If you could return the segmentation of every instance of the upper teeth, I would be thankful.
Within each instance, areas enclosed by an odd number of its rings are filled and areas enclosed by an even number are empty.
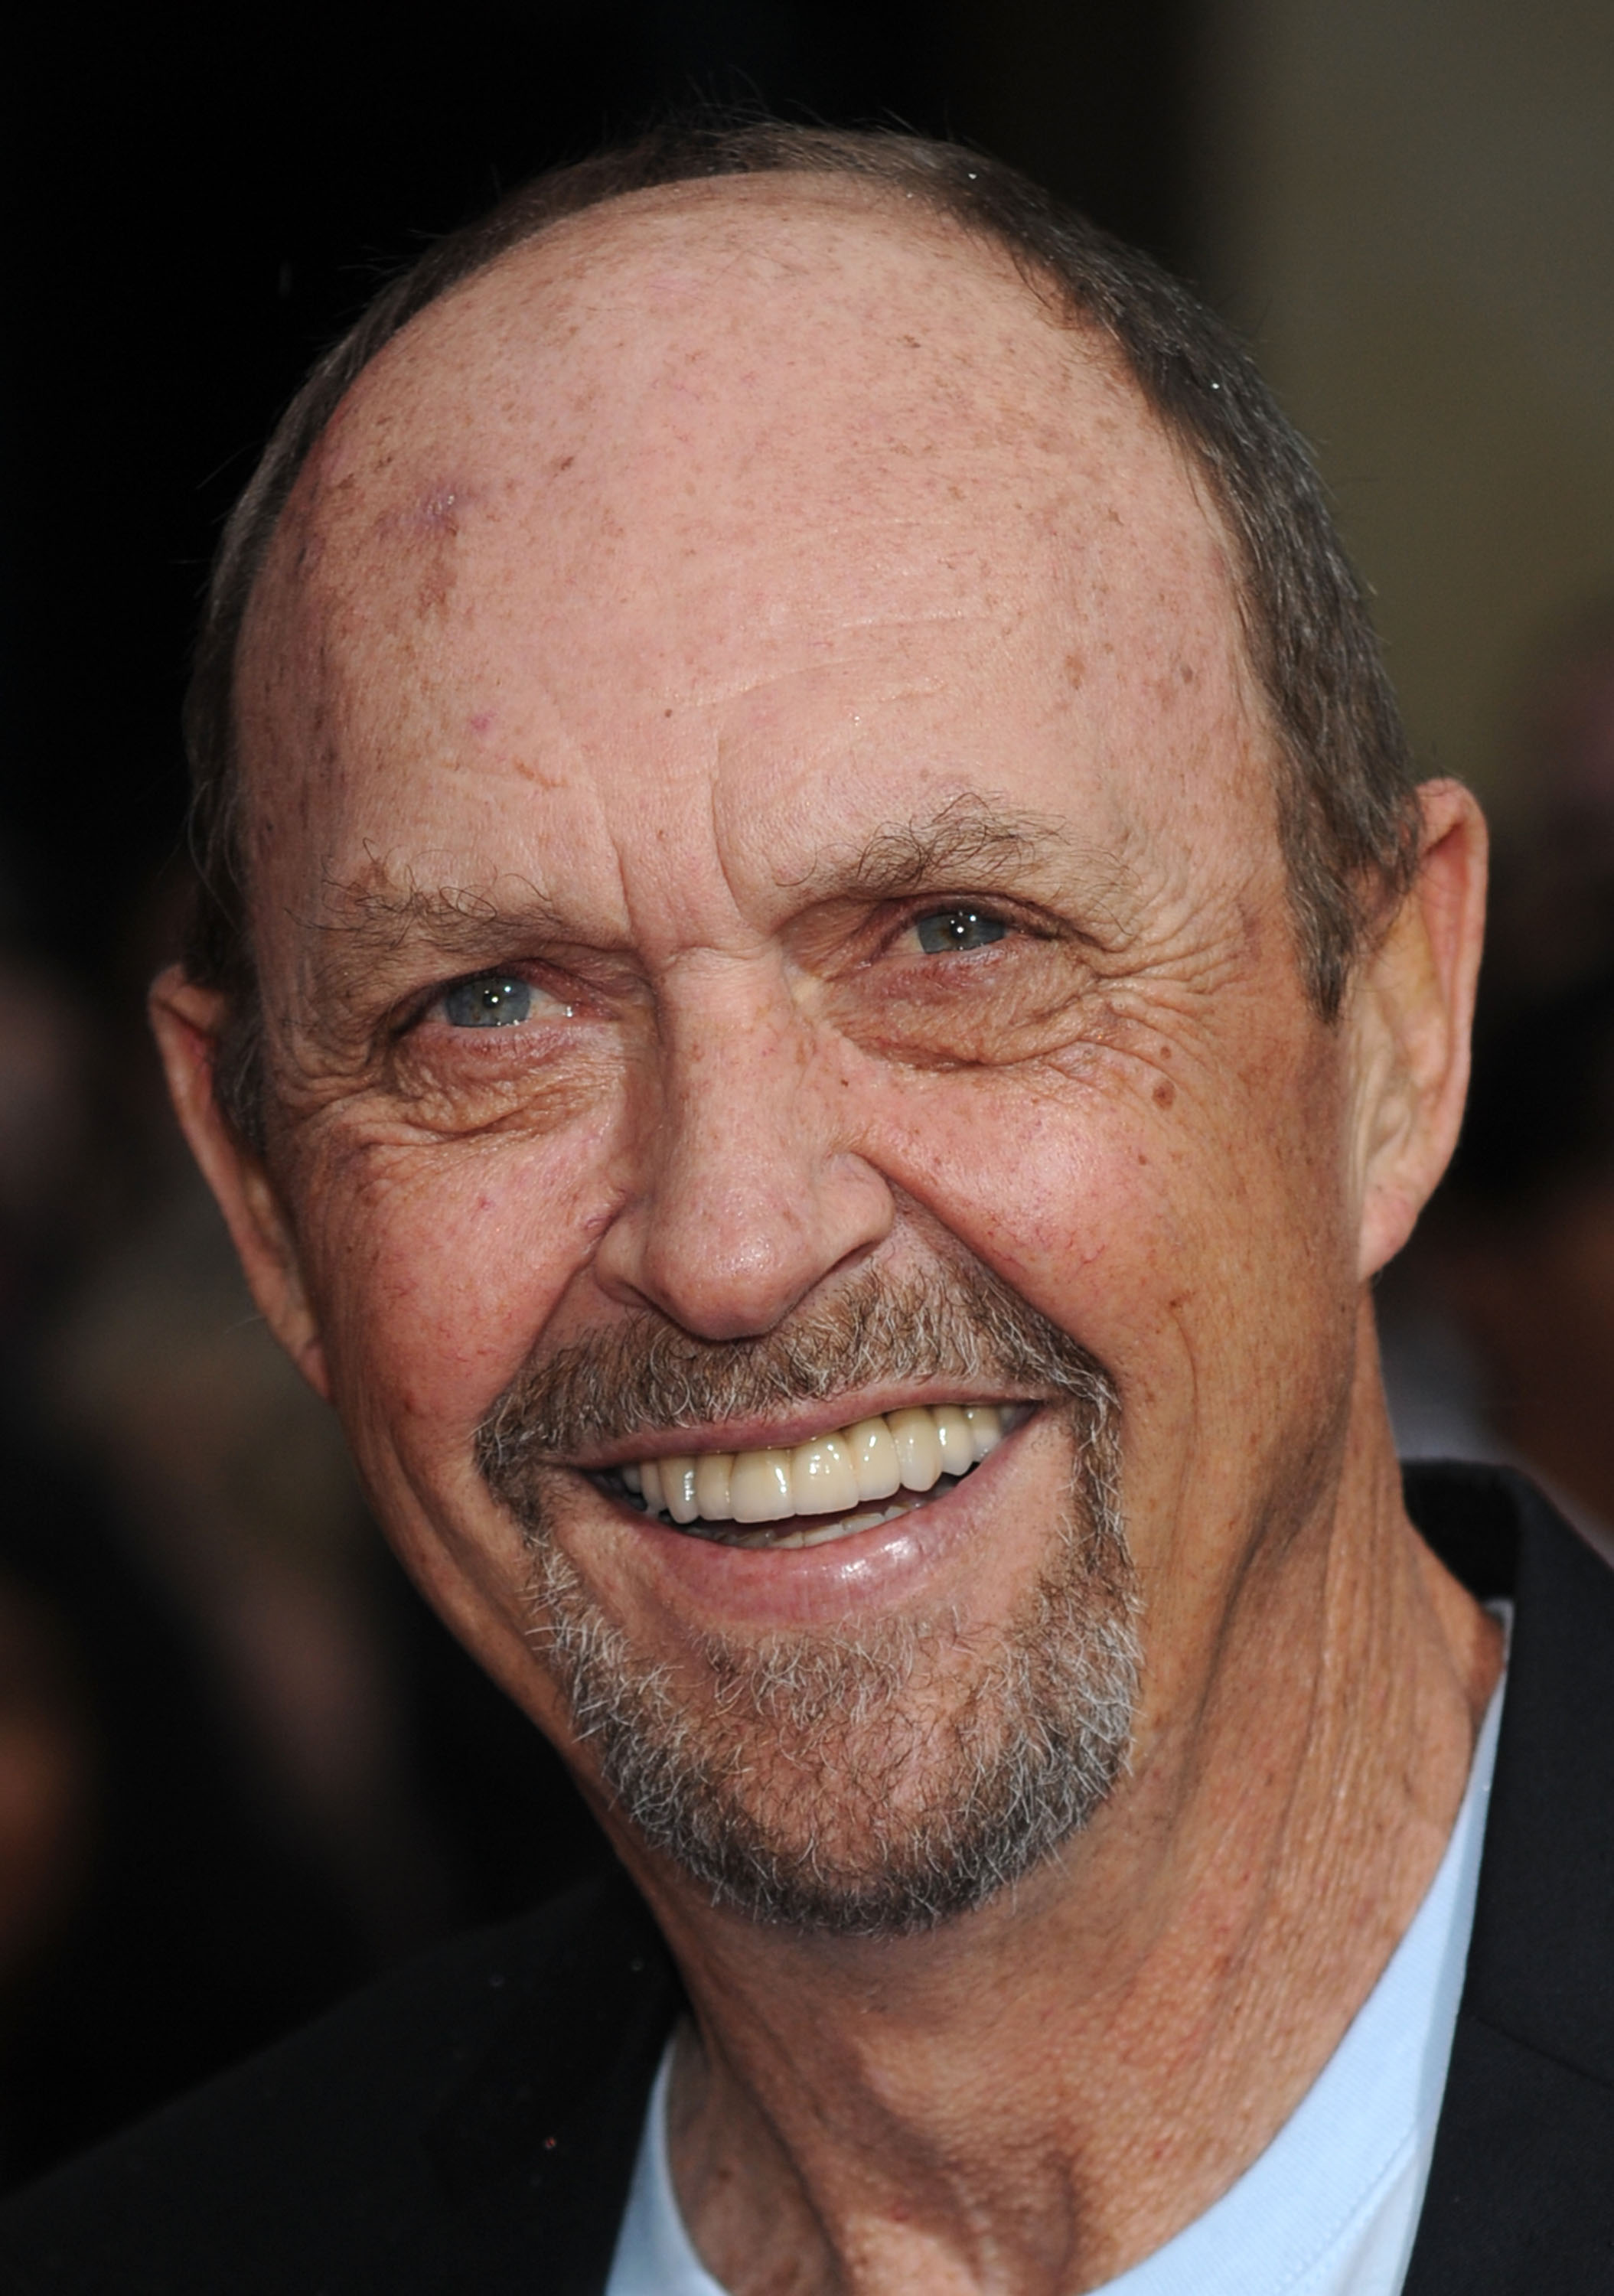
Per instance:
[[[943,1474],[961,1476],[1003,1440],[1002,1414],[998,1407],[946,1406],[901,1408],[811,1439],[793,1447],[669,1456],[622,1467],[622,1480],[652,1513],[666,1513],[677,1523],[705,1521],[772,1522],[797,1514],[840,1515],[867,1502],[889,1498],[900,1490],[928,1492]]]

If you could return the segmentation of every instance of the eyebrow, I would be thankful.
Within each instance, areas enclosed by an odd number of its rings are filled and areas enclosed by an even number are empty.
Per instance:
[[[512,939],[551,943],[571,937],[561,913],[541,890],[526,879],[509,879],[520,893],[512,902],[454,886],[430,888],[397,881],[378,863],[365,878],[348,884],[326,884],[326,914],[312,921],[315,939],[311,983],[320,1003],[343,1002],[353,990],[374,992],[376,967],[406,954],[426,953],[472,970],[511,958]]]
[[[897,898],[963,874],[988,884],[1020,876],[1044,857],[1069,858],[1072,845],[1064,826],[1051,816],[1002,809],[971,793],[953,800],[930,820],[882,825],[850,856],[830,857],[815,865],[800,883],[821,897],[832,892],[873,898]]]
[[[1036,891],[1037,879],[1055,880],[1067,890],[1075,873],[1098,938],[1115,926],[1112,905],[1122,874],[1114,859],[1075,845],[1063,824],[1049,816],[1004,808],[968,791],[927,819],[884,824],[857,845],[825,854],[800,876],[778,875],[779,888],[816,898],[896,899],[922,890],[1006,890],[1012,884]],[[315,996],[324,1009],[373,997],[388,961],[429,955],[469,971],[511,961],[520,942],[536,947],[577,942],[578,926],[537,883],[513,874],[499,881],[515,898],[452,886],[430,887],[391,875],[379,860],[358,880],[325,887],[325,914],[312,921],[315,949],[310,967]]]

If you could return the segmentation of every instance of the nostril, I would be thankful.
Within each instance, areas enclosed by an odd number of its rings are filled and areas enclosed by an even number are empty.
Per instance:
[[[619,1303],[651,1306],[692,1334],[716,1341],[759,1336],[772,1330],[827,1277],[861,1264],[890,1234],[896,1207],[882,1177],[860,1160],[837,1149],[816,1160],[811,1152],[811,1113],[800,1109],[799,1095],[794,1121],[784,1139],[761,1116],[741,1154],[726,1129],[719,1137],[675,1120],[662,1146],[652,1185],[613,1223],[595,1250],[595,1278]],[[759,1079],[751,1098],[763,1097]]]
[[[682,1326],[700,1337],[716,1341],[762,1336],[790,1315],[837,1262],[796,1225],[781,1223],[766,1234],[750,1236],[727,1249],[708,1224],[692,1222],[659,1238],[658,1248],[645,1256],[644,1277],[655,1305]]]

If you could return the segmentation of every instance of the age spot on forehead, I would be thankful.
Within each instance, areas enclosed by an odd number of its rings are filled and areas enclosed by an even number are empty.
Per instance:
[[[463,488],[451,483],[440,486],[432,491],[410,515],[425,531],[441,528],[452,532],[457,530]]]

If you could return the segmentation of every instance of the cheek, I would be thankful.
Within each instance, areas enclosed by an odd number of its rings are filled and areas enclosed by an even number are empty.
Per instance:
[[[911,1078],[884,1095],[880,1155],[889,1177],[1041,1312],[1090,1348],[1116,1377],[1129,1410],[1228,1420],[1295,1371],[1296,1334],[1317,1328],[1320,1292],[1348,1303],[1351,1241],[1347,1231],[1335,1100],[1327,1074],[1291,1062],[1281,1083],[1224,1071],[1215,1097],[1178,1087],[1155,1100],[1159,1071],[1119,1061],[1081,1082],[963,1076]]]
[[[334,1143],[300,1187],[300,1239],[338,1406],[361,1456],[382,1442],[417,1472],[435,1460],[463,1461],[470,1434],[520,1364],[597,1236],[605,1217],[600,1196],[610,1159],[606,1127],[579,1126],[538,1139],[494,1135],[482,1141],[345,1147]]]

